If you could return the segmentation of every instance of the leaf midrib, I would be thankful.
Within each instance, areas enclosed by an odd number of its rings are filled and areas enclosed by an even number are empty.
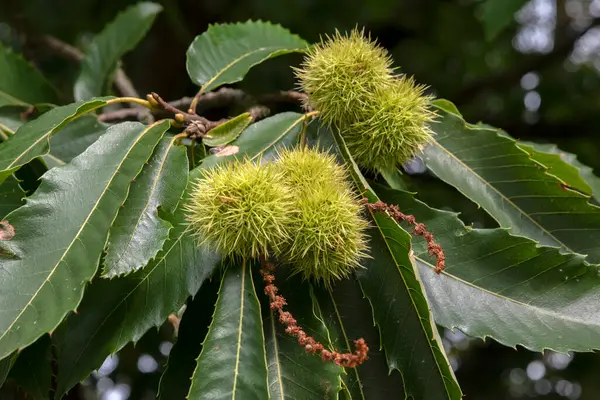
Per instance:
[[[275,362],[277,370],[277,379],[278,385],[280,389],[281,399],[285,400],[285,396],[284,391],[281,370],[280,366],[279,353],[279,349],[276,332],[275,321],[273,310],[269,309],[270,314],[272,338],[274,348],[274,352]]]
[[[173,242],[171,247],[167,250],[164,253],[156,263],[156,264],[144,277],[119,303],[106,317],[90,337],[90,338],[77,357],[73,365],[76,365],[79,360],[87,349],[92,341],[104,325],[116,310],[149,278],[171,252],[180,242],[184,235],[190,230],[188,226]],[[275,145],[283,137],[300,122],[306,118],[306,114],[303,114],[279,136],[252,158],[252,160],[262,155],[266,151]],[[275,339],[275,346],[278,347]]]
[[[67,163],[49,152],[42,156],[51,158],[56,162],[61,165],[63,165]],[[0,124],[0,133],[3,131],[12,136],[15,132],[15,131],[11,129],[7,126],[1,123]]]
[[[237,58],[228,64],[216,73],[206,84],[202,85],[199,95],[203,94],[210,85],[234,65],[238,63],[242,60],[250,56],[250,55],[270,49],[287,50],[287,49],[280,46],[265,46],[267,47],[262,47],[248,52]]]
[[[238,328],[238,335],[236,349],[236,359],[234,371],[234,376],[232,394],[232,400],[235,400],[236,396],[236,391],[237,381],[239,373],[239,365],[241,348],[242,336],[242,327],[244,315],[244,293],[245,289],[246,269],[247,267],[245,259],[242,263],[242,277],[240,293],[240,312]]]
[[[336,316],[338,320],[343,337],[346,344],[348,351],[351,351],[350,341],[349,340],[338,308],[332,292],[329,288],[327,291],[329,295],[333,305]],[[366,399],[363,388],[363,385],[357,368],[352,368],[353,371],[356,376],[357,381],[359,390],[363,399]]]
[[[71,243],[67,247],[59,259],[52,268],[48,276],[40,286],[12,323],[0,337],[0,342],[17,322],[23,314],[36,298],[42,289],[50,280],[70,250],[73,245],[78,239],[84,229],[87,225],[91,217],[96,211],[99,204],[104,197],[109,188],[128,156],[147,132],[162,121],[159,121],[143,130],[131,145],[126,153],[123,157],[102,191],[98,199],[88,214],[81,227],[74,237]]]

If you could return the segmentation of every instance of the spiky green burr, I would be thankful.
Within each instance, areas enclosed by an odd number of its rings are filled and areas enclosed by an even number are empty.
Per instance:
[[[290,229],[293,210],[293,202],[292,193],[285,183],[283,174],[272,164],[261,164],[248,161],[233,161],[216,167],[204,173],[203,177],[194,183],[189,201],[186,206],[187,218],[191,228],[201,240],[224,255],[252,258],[280,252],[280,246],[290,240]]]
[[[308,51],[301,67],[295,70],[301,90],[307,94],[309,99],[309,106],[320,112],[320,118],[330,125],[343,126],[359,117],[358,113],[372,94],[384,89],[392,83],[392,61],[385,51],[364,35],[364,31],[354,30],[348,35],[343,35],[338,32],[324,41],[311,47]]]
[[[301,67],[296,72],[300,87],[308,96],[308,104],[319,113],[319,117],[327,124],[339,129],[355,161],[363,168],[375,171],[397,167],[415,156],[431,138],[429,123],[436,117],[430,108],[432,97],[424,94],[425,87],[405,75],[395,75],[388,52],[380,47],[361,31],[355,29],[350,34],[344,35],[338,33],[313,47],[308,53]]]
[[[345,127],[342,132],[345,142],[355,161],[364,168],[373,171],[388,170],[403,164],[419,153],[431,138],[432,132],[429,127],[429,122],[433,121],[435,114],[429,109],[432,98],[424,94],[425,87],[415,83],[414,79],[404,75],[395,79],[394,84],[378,95],[377,100],[365,104],[363,111],[363,116]]]
[[[361,214],[363,209],[346,178],[346,173],[343,167],[337,164],[332,155],[314,150],[300,149],[283,152],[278,162],[294,194],[296,213],[292,215],[292,239],[280,257],[292,266],[294,272],[314,281],[320,281],[329,286],[336,280],[343,279],[360,266],[361,260],[366,256],[367,246],[365,231],[368,224]]]

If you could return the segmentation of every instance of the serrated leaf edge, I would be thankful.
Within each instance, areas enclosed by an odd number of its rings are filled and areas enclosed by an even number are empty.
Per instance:
[[[472,173],[476,178],[495,193],[507,203],[511,205],[519,214],[524,217],[541,231],[549,238],[553,240],[563,248],[571,253],[587,257],[586,255],[574,251],[549,232],[536,221],[532,219],[530,215],[526,213],[511,200],[484,179],[476,172],[438,142],[434,136],[430,145],[434,145],[450,158]],[[500,138],[512,142],[513,146],[523,153],[524,156],[534,164],[542,168],[544,174],[552,178],[558,184],[564,183],[559,179],[550,173],[548,167],[531,158],[530,154],[519,146],[516,140],[509,136],[501,134],[500,130],[494,128],[474,126],[466,122],[463,118],[453,113],[454,117],[458,117],[466,130],[485,130],[495,134]],[[590,196],[567,187],[563,188],[578,195],[588,199],[587,206],[600,210],[600,207],[594,205],[589,202]],[[455,187],[465,198],[472,199],[459,188]],[[496,219],[493,215],[488,213],[492,218]]]
[[[465,225],[458,217],[459,213],[435,208],[416,198],[415,193],[400,189],[390,188],[390,190],[398,191],[411,196],[414,199],[415,203],[419,203],[439,214],[444,214],[451,218],[455,219],[462,226],[465,235],[474,232],[500,232],[510,236],[521,238],[525,242],[538,248],[546,248],[549,252],[554,251],[564,257],[571,257],[580,259],[585,266],[594,267],[594,265],[586,261],[583,255],[574,253],[564,254],[560,254],[559,249],[554,247],[539,245],[539,242],[524,236],[511,234],[508,228],[481,229],[471,228]],[[596,348],[560,350],[550,347],[545,347],[533,348],[519,343],[511,344],[494,335],[475,335],[485,341],[488,337],[505,346],[516,350],[518,345],[523,347],[531,351],[540,352],[547,350],[551,350],[558,353],[566,354],[570,351],[589,351],[600,350],[600,346]],[[496,297],[500,297],[498,294],[485,289],[454,275],[445,270],[440,273],[450,279],[455,280],[475,289],[480,290]],[[553,311],[547,311],[536,306],[532,306],[523,302],[506,297],[501,298],[510,302],[541,311],[540,314],[561,316]],[[433,270],[435,270],[435,266],[421,257],[415,255],[415,260]],[[457,329],[463,332],[460,326],[454,324],[450,326],[443,325],[448,329],[452,330]],[[580,321],[566,316],[565,318],[579,323]],[[529,259],[519,261],[519,263],[530,260]],[[469,332],[470,336],[474,332]]]
[[[145,206],[138,219],[136,225],[137,228],[144,214],[148,209],[151,202],[152,196],[155,191],[157,184],[160,179],[164,166],[169,155],[172,150],[179,146],[175,146],[176,138],[173,136],[166,152],[161,160],[159,169],[153,182],[151,191]],[[162,249],[162,245],[161,248],[157,248],[154,254],[149,258],[147,263],[131,270],[119,273],[106,273],[111,271],[106,271],[106,265],[103,266],[102,278],[111,279],[124,276],[139,270],[152,261],[153,261]],[[169,225],[167,235],[163,241],[163,245],[168,240],[170,231],[174,227],[171,223],[157,216],[159,220],[163,221]],[[174,208],[175,210],[185,193],[185,186],[184,190],[180,196],[177,204],[175,204]],[[110,235],[109,236],[106,253],[111,248]],[[131,234],[127,245],[129,245],[133,237]],[[189,175],[186,173],[186,187],[188,183],[187,180]],[[122,253],[120,259],[122,257]]]
[[[236,362],[234,370],[234,382],[232,390],[232,399],[236,398],[236,388],[239,372],[239,366],[240,354],[242,343],[242,329],[244,314],[244,301],[245,282],[248,265],[248,260],[242,260],[241,273],[242,279],[240,285],[241,294],[240,299],[240,303],[238,331],[238,336],[236,348]],[[205,337],[202,343],[202,349],[196,360],[196,367],[190,380],[193,381],[185,400],[190,400],[194,379],[199,371],[199,362],[206,348],[204,345],[210,334],[213,328],[214,318],[221,299],[221,291],[226,280],[222,278],[213,312],[211,324]],[[248,272],[254,297],[260,306],[260,302],[256,293],[252,272]],[[261,339],[264,338],[264,328],[262,318],[259,317],[261,333]],[[265,341],[263,340],[263,351],[266,368],[267,364]],[[268,391],[268,376],[267,369],[265,369],[265,386]],[[230,268],[236,268],[232,265],[228,265],[223,272],[224,277]]]
[[[106,184],[105,189],[100,196],[72,241],[64,251],[62,256],[55,264],[53,268],[49,272],[48,276],[31,297],[31,298],[14,320],[0,336],[0,342],[18,321],[37,296],[40,291],[50,280],[65,256],[70,250],[72,246],[77,240],[83,230],[87,225],[89,219],[96,210],[97,206],[104,197],[104,196],[119,170],[129,154],[148,131],[157,126],[165,121],[158,121],[152,125],[148,126],[142,131],[140,133],[123,158]],[[81,288],[81,294],[77,304],[81,303],[85,287],[85,281]],[[51,332],[62,322],[61,318],[50,332]],[[33,343],[33,341],[23,346],[25,347]],[[63,314],[63,318],[67,315],[68,311]],[[130,191],[128,187],[127,192]]]
[[[136,286],[131,289],[127,295],[123,297],[123,298],[105,318],[96,330],[89,338],[87,344],[82,349],[80,353],[73,363],[73,365],[76,365],[83,354],[100,329],[104,324],[123,303],[138,289],[159,266],[165,259],[170,252],[178,245],[182,238],[189,230],[189,228],[183,231],[182,231],[180,235],[176,237],[171,246],[167,250],[163,249],[164,252],[159,260],[155,261],[155,265],[140,281]],[[145,333],[132,335],[132,339],[126,343],[132,342],[135,345],[138,341]],[[119,351],[124,345],[120,347],[116,346],[113,349],[109,350],[109,355],[112,355]],[[155,327],[159,327],[165,321],[159,321],[161,322],[151,324]],[[188,291],[188,295],[192,296],[195,294]],[[88,371],[87,370],[84,377],[88,375]],[[173,310],[175,313],[177,310]]]
[[[207,30],[195,38],[188,48],[188,52],[200,38],[207,34],[212,30],[230,26],[238,26],[257,25],[270,26],[280,28],[288,34],[307,43],[298,35],[293,33],[288,29],[279,24],[274,24],[267,21],[259,20],[252,20],[250,19],[244,22],[216,24],[210,24]],[[243,56],[237,58],[222,69],[206,83],[202,85],[199,94],[204,93],[209,86],[220,76],[233,65],[254,53],[265,50],[272,46],[260,48],[244,54]],[[289,50],[281,50],[271,53],[266,57],[255,63],[250,66],[251,68],[272,57],[273,56],[299,51],[301,48]],[[213,90],[217,88],[215,87],[210,89]]]

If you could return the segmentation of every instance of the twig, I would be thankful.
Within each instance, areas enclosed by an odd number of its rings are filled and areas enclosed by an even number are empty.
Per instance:
[[[292,91],[280,91],[279,93],[267,94],[260,97],[260,102],[285,102],[300,103],[304,106],[306,106],[308,102],[308,96],[302,92]]]
[[[295,91],[282,91],[277,93],[267,94],[259,97],[258,101],[250,95],[242,90],[238,89],[224,87],[215,91],[201,94],[196,101],[196,114],[198,108],[202,107],[226,105],[232,103],[242,103],[246,102],[252,104],[267,102],[273,103],[276,102],[290,102],[307,104],[307,96],[303,93]],[[178,108],[191,108],[191,105],[195,98],[191,97],[185,97],[178,100],[168,103]]]
[[[201,96],[204,94],[204,87],[201,87],[200,89],[193,98],[191,103],[188,109],[188,113],[192,115],[196,114],[197,105]]]
[[[368,203],[368,199],[363,198],[362,202],[366,205],[369,210],[373,212],[386,212],[395,220],[399,223],[406,221],[409,226],[414,226],[412,233],[417,236],[421,236],[427,241],[427,249],[430,256],[434,256],[438,259],[434,270],[438,275],[445,269],[445,255],[440,245],[435,243],[433,234],[427,231],[425,224],[417,222],[414,216],[403,214],[396,205],[388,205],[382,201],[378,201],[372,204]]]
[[[39,41],[58,54],[66,58],[79,63],[82,62],[86,55],[79,50],[79,49],[52,36],[48,35],[44,35],[39,38]],[[140,97],[138,92],[135,89],[131,81],[122,68],[118,67],[116,70],[115,75],[114,84],[121,95],[128,97]],[[144,109],[143,113],[137,115],[147,117],[150,123],[154,122],[151,113]],[[142,110],[142,107],[134,103],[133,107]]]
[[[131,81],[122,68],[117,68],[115,75],[115,84],[118,88],[120,92],[123,96],[132,97],[141,97],[137,91],[134,87]]]
[[[213,92],[204,93],[198,100],[197,107],[205,108],[210,106],[217,107],[235,103],[253,103],[254,101],[251,96],[242,90],[238,89],[229,88],[221,88]]]
[[[170,105],[176,108],[180,108],[179,109],[186,107],[190,107],[189,106],[193,99],[192,97],[183,97],[179,99],[174,101],[169,102]]]
[[[66,58],[77,62],[81,62],[85,56],[80,50],[75,47],[68,44],[52,36],[48,35],[44,35],[39,38],[39,41],[58,54]]]
[[[288,334],[297,338],[300,345],[304,347],[307,352],[313,354],[320,354],[323,361],[332,361],[341,367],[352,368],[359,366],[366,360],[369,348],[363,338],[354,341],[355,347],[354,353],[341,353],[325,349],[324,346],[312,337],[307,335],[303,328],[297,324],[291,313],[283,310],[283,308],[287,303],[284,297],[278,294],[278,288],[272,283],[275,281],[274,272],[275,266],[264,258],[261,258],[262,267],[260,271],[265,283],[265,294],[269,297],[270,303],[270,309],[278,313],[280,322],[286,326],[285,332]]]
[[[237,102],[241,102],[245,99],[251,99],[251,96],[239,89],[227,88],[221,88],[213,92],[205,93],[202,87],[193,98],[190,98],[188,113],[193,115],[197,114],[197,109],[199,105],[208,103],[227,104]]]
[[[187,113],[170,104],[162,99],[161,96],[154,92],[153,91],[150,95],[158,104],[161,108],[167,111],[176,115],[181,114],[185,116]]]
[[[227,121],[229,119],[224,119],[217,121],[211,121],[203,117],[196,115],[190,115],[179,108],[182,106],[187,106],[191,100],[189,96],[170,102],[166,102],[157,93],[153,93],[149,96],[155,101],[158,107],[150,111],[155,114],[170,114],[174,115],[181,114],[185,120],[194,121],[199,121],[211,129],[220,124]],[[104,113],[98,116],[99,121],[108,121],[134,118],[138,119],[142,118],[142,109],[125,108]],[[256,105],[248,109],[253,121],[266,117],[270,114],[270,109],[264,106]],[[222,93],[213,92],[208,94],[216,96],[207,96],[206,102],[221,101],[228,96],[221,96]],[[204,103],[205,98],[201,98],[201,103]],[[240,92],[235,90],[236,97]]]
[[[99,115],[98,118],[101,121],[105,121],[120,120],[132,118],[138,119],[142,118],[142,109],[125,108],[114,111],[107,112]],[[154,114],[160,114],[164,113],[169,114],[174,114],[176,109],[178,113],[184,113],[180,108],[182,105],[187,106],[191,100],[188,96],[174,101],[166,103],[168,105],[168,109],[163,109],[161,104],[161,108],[152,110]],[[251,116],[253,121],[255,121],[264,118],[270,114],[270,109],[264,106],[257,105],[249,108],[247,111]],[[191,116],[194,120],[202,117],[196,116]],[[226,119],[219,121],[214,121],[221,123],[226,121]]]
[[[174,336],[178,336],[178,333],[181,319],[175,314],[170,314],[168,318],[168,321],[172,326],[174,330]]]
[[[216,107],[233,103],[243,102],[243,100],[252,98],[242,90],[229,88],[221,88],[217,90],[218,91],[206,93],[199,99],[198,106],[208,107],[209,106]],[[184,97],[167,103],[175,108],[180,109],[188,108],[193,100],[193,97]]]
[[[267,117],[270,113],[270,109],[267,107],[259,105],[249,108],[247,111],[250,115],[252,119],[252,123],[260,119]]]
[[[185,132],[190,139],[203,138],[208,131],[228,120],[211,121],[201,116],[187,113],[177,108],[163,100],[157,93],[153,92],[148,97],[149,101],[151,99],[155,102],[155,106],[170,113],[174,114],[175,121],[186,126]]]
[[[187,113],[194,115],[196,113],[198,105],[205,101],[213,101],[238,102],[245,98],[252,98],[242,90],[229,88],[222,88],[217,91],[205,93],[202,87],[192,99]],[[284,102],[301,103],[303,107],[308,111],[311,111],[308,105],[308,98],[306,94],[295,91],[281,91],[278,93],[268,94],[264,95],[259,98],[259,103],[266,102]]]

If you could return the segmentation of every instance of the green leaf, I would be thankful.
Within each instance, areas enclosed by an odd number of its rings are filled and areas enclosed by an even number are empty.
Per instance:
[[[41,185],[25,204],[8,215],[6,219],[14,228],[16,234],[11,240],[0,242],[0,352],[1,359],[16,349],[29,345],[44,333],[53,331],[67,313],[78,305],[82,297],[84,286],[94,274],[106,242],[110,226],[126,196],[130,182],[139,172],[152,153],[153,149],[170,125],[166,121],[147,127],[138,123],[124,123],[112,126],[104,136],[69,164],[49,171],[43,176]]]
[[[15,209],[21,206],[24,202],[25,193],[20,186],[18,180],[13,176],[9,176],[7,180],[0,185],[0,220],[9,213]]]
[[[518,146],[527,150],[531,148],[535,149],[535,152],[531,152],[533,159],[549,168],[548,172],[557,177],[570,186],[587,194],[592,194],[596,200],[600,200],[600,178],[594,175],[592,168],[580,162],[575,154],[564,151],[553,144],[545,144],[519,141]],[[559,156],[559,160],[555,159]]]
[[[8,356],[1,360],[0,361],[0,388],[2,387],[8,376],[10,371],[15,363],[19,355],[18,351]]]
[[[400,370],[407,396],[421,399],[460,399],[462,394],[445,354],[433,320],[421,282],[409,254],[411,247],[411,236],[386,214],[371,212],[375,225],[368,230],[370,238],[371,257],[363,263],[364,269],[358,270],[356,274],[365,295],[371,303],[375,321],[381,332],[381,342],[386,354],[389,368]],[[343,140],[339,134],[333,134],[339,149],[350,170],[352,178],[359,191],[373,204],[378,198],[361,175],[359,169],[350,156]]]
[[[324,362],[319,356],[307,353],[297,340],[286,333],[284,325],[280,323],[278,315],[273,312],[268,305],[268,298],[263,294],[261,299],[263,304],[263,319],[265,323],[265,336],[267,353],[269,394],[271,399],[336,399],[341,388],[341,376],[343,369],[332,362]],[[276,273],[276,284],[280,293],[287,301],[286,311],[289,311],[308,335],[312,336],[330,350],[333,350],[328,330],[311,294],[312,289],[310,284],[303,282],[299,276],[288,277],[284,268],[280,268]],[[261,281],[260,287],[264,287]]]
[[[159,254],[144,268],[126,276],[110,279],[99,279],[88,287],[77,314],[72,314],[57,330],[54,336],[57,343],[58,359],[57,393],[62,394],[88,375],[93,370],[99,367],[106,357],[118,351],[130,342],[136,342],[152,327],[160,326],[171,314],[178,311],[190,295],[194,295],[220,262],[220,257],[203,246],[199,247],[188,230],[184,211],[180,204],[174,215],[167,219],[173,226],[168,240]],[[190,180],[197,179],[201,174],[201,169],[195,169],[190,174]],[[184,200],[190,194],[188,187]]]
[[[44,335],[34,343],[23,350],[19,355],[14,365],[9,374],[9,379],[13,380],[26,394],[25,398],[35,400],[50,400],[51,380],[51,341],[49,335]]]
[[[96,117],[92,115],[84,115],[73,121],[63,128],[58,135],[51,136],[50,141],[50,153],[48,155],[56,158],[66,163],[71,161],[75,157],[83,152],[103,134],[104,134],[110,125],[98,121]]]
[[[427,165],[439,178],[455,187],[467,197],[481,206],[503,227],[511,227],[511,233],[527,236],[543,245],[559,247],[572,253],[588,254],[589,262],[600,263],[600,208],[589,204],[588,197],[563,186],[557,178],[549,174],[544,166],[533,160],[511,139],[495,130],[468,126],[462,118],[438,109],[439,118],[431,127],[437,133],[432,143],[424,149],[424,159]]]
[[[141,40],[150,28],[156,16],[163,8],[158,4],[146,2],[141,2],[131,6],[121,13],[97,35],[94,38],[81,64],[81,71],[75,83],[74,90],[74,96],[76,100],[87,100],[105,94],[106,84],[109,76],[115,69],[122,56],[133,49]]]
[[[329,329],[333,345],[338,351],[347,352],[354,352],[353,339],[364,338],[369,346],[368,361],[362,365],[355,368],[349,368],[345,370],[344,381],[344,389],[350,399],[364,399],[395,398],[404,392],[401,376],[398,371],[389,371],[384,353],[380,347],[380,337],[373,320],[372,311],[369,301],[365,298],[357,281],[353,279],[346,279],[336,283],[332,290],[315,287],[315,294],[326,325]]]
[[[228,161],[240,158],[249,157],[254,160],[260,158],[267,160],[275,157],[274,150],[278,147],[287,147],[295,145],[298,141],[299,135],[308,117],[305,115],[292,112],[285,112],[273,116],[260,121],[252,125],[245,129],[241,136],[230,145],[237,152],[227,155],[221,155],[221,152],[213,154],[203,159],[202,167],[206,169],[210,168],[220,162]]]
[[[249,113],[244,113],[237,116],[209,131],[208,135],[203,138],[202,140],[205,145],[213,147],[219,146],[223,146],[230,143],[238,137],[245,128],[252,122],[252,118]]]
[[[0,184],[10,175],[21,166],[40,156],[44,155],[49,152],[50,137],[62,129],[70,122],[93,110],[108,104],[109,97],[90,100],[89,102],[74,103],[64,106],[55,108],[43,114],[38,118],[23,125],[5,142],[0,145]]]
[[[171,224],[158,216],[159,208],[168,213],[173,214],[187,185],[188,164],[186,150],[183,146],[177,146],[173,137],[163,139],[156,149],[148,164],[131,186],[129,195],[110,230],[107,252],[104,261],[103,277],[113,277],[133,272],[145,266],[161,249],[168,238]]]
[[[203,284],[193,301],[189,301],[180,323],[176,342],[170,352],[166,368],[161,377],[157,397],[161,400],[186,400],[191,383],[191,378],[196,366],[196,361],[202,349],[200,338],[205,337],[211,322],[219,286],[215,280]]]
[[[538,247],[536,242],[524,237],[510,235],[506,229],[475,229],[464,226],[455,213],[433,209],[414,198],[413,194],[385,188],[378,185],[374,187],[385,202],[398,205],[404,213],[414,215],[418,222],[426,224],[428,230],[434,233],[436,243],[440,244],[446,257],[446,268],[441,275],[434,274],[433,259],[428,256],[424,240],[414,241],[413,249],[435,318],[438,323],[452,329],[456,327],[471,336],[483,338],[490,337],[505,345],[513,347],[520,345],[534,351],[549,349],[561,352],[576,351],[589,351],[600,348],[600,319],[597,312],[597,299],[600,294],[600,279],[597,268],[589,266],[580,255],[560,254],[557,248]]]
[[[242,80],[250,68],[270,58],[289,53],[302,51],[307,48],[308,44],[298,36],[291,33],[281,26],[261,21],[248,21],[243,23],[212,25],[207,31],[195,38],[187,52],[187,71],[193,82],[201,86],[201,92],[211,91],[224,84],[233,83]]]
[[[33,104],[46,102],[51,103],[57,103],[57,97],[55,91],[44,77],[30,64],[20,55],[18,55],[0,44],[0,107],[8,105],[20,105],[28,106]]]
[[[267,386],[267,371],[260,304],[254,289],[251,267],[247,261],[228,265],[221,283],[212,322],[202,346],[202,350],[197,360],[188,399],[219,399],[223,398],[258,399],[269,398]]]
[[[487,40],[491,41],[501,32],[513,23],[515,14],[520,8],[526,4],[526,0],[484,0],[481,6],[481,17],[483,24],[484,32]]]
[[[60,135],[51,136],[50,141],[51,153],[41,156],[48,169],[65,164],[77,155],[81,153],[104,133],[109,125],[99,122],[95,116],[89,115],[83,115],[67,125],[61,131]],[[19,115],[28,109],[21,107],[2,107],[0,110],[0,129],[5,135],[5,140],[15,132],[24,123]],[[37,106],[36,111],[42,113],[49,111],[45,107]]]
[[[431,103],[435,106],[441,109],[442,109],[448,113],[456,114],[458,116],[462,118],[462,115],[456,106],[452,102],[445,99],[436,99]]]
[[[190,193],[189,185],[174,216],[167,219],[174,226],[162,250],[148,266],[132,274],[110,280],[101,279],[88,287],[77,315],[72,315],[59,328],[54,336],[58,343],[58,361],[57,394],[63,393],[85,377],[93,370],[99,367],[107,356],[119,350],[131,341],[137,341],[147,330],[164,322],[171,313],[177,312],[189,295],[195,294],[205,280],[209,277],[221,259],[215,254],[210,252],[203,246],[198,249],[196,241],[188,230],[184,211],[182,207]],[[305,118],[301,114],[287,113],[293,115],[294,119],[287,118],[287,124],[263,124],[264,130],[249,129],[259,124],[253,125],[238,138],[240,152],[250,157],[274,157],[277,149],[297,142],[299,129],[292,129]],[[189,182],[200,178],[205,165],[190,171]],[[231,158],[212,155],[208,164],[211,166]],[[279,116],[274,116],[274,121],[281,122]]]

